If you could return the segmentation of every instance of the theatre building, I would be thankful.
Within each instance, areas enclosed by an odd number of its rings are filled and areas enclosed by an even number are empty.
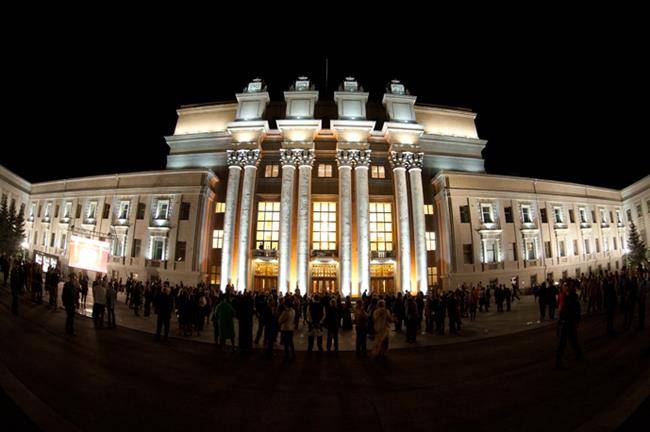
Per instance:
[[[645,240],[650,212],[650,175],[622,191],[560,182],[485,174],[481,152],[487,143],[477,136],[474,113],[465,109],[419,105],[399,81],[391,82],[380,103],[373,103],[353,78],[346,78],[331,101],[321,101],[311,81],[301,77],[284,93],[284,101],[271,101],[262,82],[254,79],[236,98],[236,102],[181,107],[174,134],[165,138],[170,148],[166,171],[123,174],[31,184],[4,169],[0,173],[2,193],[19,194],[26,205],[27,247],[31,253],[46,253],[67,263],[66,246],[70,234],[102,237],[110,241],[109,273],[125,278],[129,274],[195,283],[201,280],[224,287],[229,281],[239,290],[296,290],[309,293],[332,292],[355,296],[365,292],[386,293],[454,288],[462,282],[518,281],[523,288],[550,276],[554,279],[623,266],[628,223],[634,221]]]

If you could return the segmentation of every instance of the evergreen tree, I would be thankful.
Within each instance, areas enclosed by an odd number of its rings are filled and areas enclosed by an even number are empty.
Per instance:
[[[10,231],[9,214],[7,206],[7,196],[3,194],[2,199],[0,206],[0,254],[8,252],[7,248],[9,243]]]
[[[646,246],[643,241],[640,237],[635,225],[632,221],[630,224],[628,240],[628,249],[627,260],[629,265],[634,268],[643,263],[647,262],[646,253]]]
[[[19,211],[14,218],[12,228],[12,244],[14,247],[13,251],[15,252],[22,249],[22,244],[25,239],[24,223],[24,219],[25,205],[22,203]]]

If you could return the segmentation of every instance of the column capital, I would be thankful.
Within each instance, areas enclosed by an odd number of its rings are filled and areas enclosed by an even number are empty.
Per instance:
[[[424,154],[420,152],[416,153],[408,151],[403,151],[399,152],[395,151],[391,151],[389,155],[389,160],[393,169],[403,168],[407,170],[418,168],[421,169],[423,165],[423,158]]]
[[[354,166],[354,162],[353,155],[354,150],[342,150],[340,149],[336,151],[336,161],[339,168],[344,167],[350,167],[350,168]]]
[[[347,166],[354,167],[368,167],[370,163],[371,157],[370,159],[371,150],[345,149],[339,149],[336,156],[337,164],[341,167]]]
[[[303,149],[299,148],[297,149],[292,149],[293,155],[295,162],[298,167],[305,166],[312,167],[315,159],[315,151],[312,149]]]
[[[352,156],[356,168],[363,167],[367,168],[370,164],[371,158],[370,159],[371,150],[352,150]]]
[[[260,149],[239,149],[237,150],[226,150],[227,158],[227,162],[230,168],[232,166],[237,166],[241,167],[250,166],[256,167],[259,163],[260,159]]]
[[[293,149],[280,149],[280,156],[279,160],[282,167],[287,166],[295,167],[296,162],[294,156]]]

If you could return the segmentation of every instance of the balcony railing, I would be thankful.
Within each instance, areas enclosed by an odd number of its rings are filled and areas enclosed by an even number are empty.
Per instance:
[[[165,260],[152,260],[148,259],[146,260],[145,261],[145,267],[158,268],[168,269],[167,268],[167,261]]]
[[[371,251],[371,259],[394,259],[396,255],[395,256],[395,251]]]
[[[335,250],[312,250],[311,253],[311,257],[325,258],[328,257],[337,257],[337,251]]]
[[[278,254],[277,250],[273,249],[269,250],[263,249],[255,249],[252,255],[256,258],[262,258],[277,259],[278,255]]]

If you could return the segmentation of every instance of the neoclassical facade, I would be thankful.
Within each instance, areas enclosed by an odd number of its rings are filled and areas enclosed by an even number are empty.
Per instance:
[[[170,148],[166,171],[125,174],[32,184],[3,169],[0,173],[1,190],[25,202],[28,220],[26,244],[31,253],[56,257],[66,264],[65,242],[70,232],[109,238],[113,246],[108,271],[123,278],[130,274],[192,283],[201,280],[224,287],[230,281],[240,290],[295,290],[312,293],[327,291],[356,296],[364,292],[427,291],[435,287],[447,289],[463,282],[517,281],[524,287],[550,276],[556,278],[621,266],[625,251],[628,223],[633,220],[644,238],[650,221],[650,175],[622,191],[568,183],[485,174],[481,152],[487,143],[476,134],[475,113],[464,109],[420,105],[397,80],[390,83],[380,105],[368,102],[368,96],[353,78],[346,79],[331,101],[322,101],[309,79],[301,77],[284,94],[284,102],[272,102],[261,81],[255,79],[236,95],[237,102],[183,107],[179,111],[174,134],[165,138]]]

